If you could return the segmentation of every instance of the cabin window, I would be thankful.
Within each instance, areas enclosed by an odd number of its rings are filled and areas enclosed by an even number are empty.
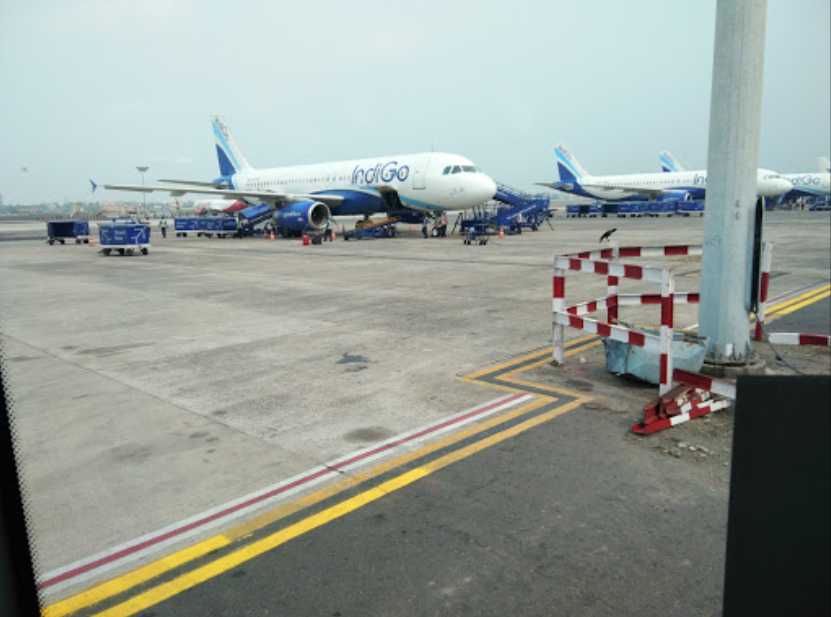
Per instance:
[[[443,175],[447,175],[450,171],[451,170],[451,166],[446,166],[443,171]]]
[[[453,174],[460,173],[461,171],[461,167],[457,165],[455,166],[453,166],[452,171]]]
[[[470,172],[472,173],[477,171],[476,167],[474,166],[462,166],[462,170],[465,172]]]

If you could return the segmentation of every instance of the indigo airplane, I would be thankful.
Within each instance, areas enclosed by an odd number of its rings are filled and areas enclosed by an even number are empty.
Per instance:
[[[226,126],[218,117],[213,117],[212,125],[220,176],[210,182],[166,179],[153,186],[104,184],[105,189],[141,192],[166,191],[175,196],[191,193],[208,195],[217,198],[269,204],[277,209],[277,222],[295,231],[324,228],[332,216],[370,215],[381,212],[408,222],[420,222],[426,215],[433,216],[449,210],[464,210],[480,205],[493,198],[496,191],[496,183],[466,158],[459,155],[435,152],[395,155],[327,163],[263,169],[253,168],[240,151]]]
[[[560,181],[551,183],[537,183],[540,185],[582,196],[609,201],[637,200],[641,199],[667,201],[686,201],[703,198],[705,194],[707,174],[706,170],[661,172],[607,176],[592,176],[584,169],[564,146],[558,145],[555,150]],[[781,195],[791,189],[791,183],[772,170],[758,169],[757,174],[757,193],[764,197]]]
[[[819,157],[818,162],[820,173],[800,173],[782,174],[782,177],[792,184],[792,188],[781,195],[778,201],[783,202],[792,201],[800,197],[819,198],[827,197],[831,193],[830,178],[827,161],[824,157]],[[666,172],[685,172],[683,165],[668,151],[663,151],[658,154],[662,170]]]
[[[828,159],[823,156],[818,159],[819,173],[798,173],[784,174],[784,177],[792,183],[793,189],[782,196],[781,201],[785,202],[794,200],[801,197],[825,199],[831,198],[831,169],[829,169],[829,164]]]

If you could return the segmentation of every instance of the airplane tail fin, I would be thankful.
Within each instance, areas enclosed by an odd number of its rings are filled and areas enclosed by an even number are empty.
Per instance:
[[[675,158],[671,152],[665,150],[659,153],[659,158],[663,172],[677,172],[684,171],[684,166]]]
[[[559,145],[555,147],[555,154],[559,176],[562,182],[575,182],[584,176],[588,176],[589,174],[563,145]]]
[[[831,162],[828,157],[818,157],[818,163],[820,172],[827,172],[825,173],[831,172]]]
[[[240,171],[247,170],[252,168],[239,149],[229,130],[222,120],[217,116],[212,117],[212,127],[216,145],[216,149],[219,166],[220,175],[225,177],[231,176]]]

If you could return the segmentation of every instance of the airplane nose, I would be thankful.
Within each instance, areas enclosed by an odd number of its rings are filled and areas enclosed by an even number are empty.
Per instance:
[[[479,191],[481,194],[481,201],[484,202],[493,199],[496,193],[497,189],[495,181],[483,173],[479,183]]]
[[[775,186],[776,194],[779,195],[783,194],[793,189],[793,184],[789,180],[782,178],[776,180]]]

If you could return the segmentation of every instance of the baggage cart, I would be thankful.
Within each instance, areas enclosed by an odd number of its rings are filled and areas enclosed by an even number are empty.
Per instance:
[[[109,255],[115,252],[121,255],[132,255],[137,251],[144,255],[149,253],[151,231],[149,224],[130,220],[117,220],[112,222],[100,223],[99,230],[100,252],[104,255]]]

